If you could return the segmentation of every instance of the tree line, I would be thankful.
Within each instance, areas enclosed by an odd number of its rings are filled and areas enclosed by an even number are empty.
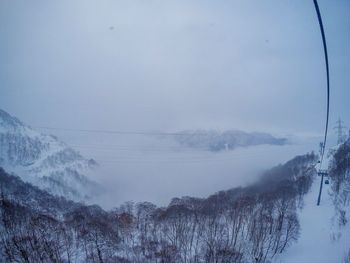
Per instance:
[[[266,172],[257,183],[247,187],[241,187],[219,192],[205,198],[186,197],[173,199],[167,207],[160,207],[148,202],[133,203],[128,202],[110,211],[106,211],[96,205],[90,206],[69,201],[62,198],[53,196],[26,183],[0,169],[1,198],[0,203],[0,262],[53,262],[62,263],[85,262],[98,263],[119,262],[196,263],[267,262],[287,249],[299,237],[300,227],[296,210],[303,205],[303,197],[309,190],[315,174],[314,165],[317,158],[313,153],[297,157],[283,165],[278,166]]]

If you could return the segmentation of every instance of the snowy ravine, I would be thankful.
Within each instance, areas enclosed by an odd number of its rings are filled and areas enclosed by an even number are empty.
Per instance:
[[[89,180],[84,174],[88,172],[97,164],[93,159],[87,159],[80,155],[80,153],[74,150],[53,136],[42,134],[34,130],[6,112],[0,109],[0,166],[9,172],[19,175],[23,180],[31,183],[36,186],[53,194],[81,201],[87,199],[94,194],[98,187],[95,183]]]
[[[311,189],[304,199],[304,207],[299,212],[299,218],[301,229],[300,236],[296,244],[292,245],[289,249],[273,261],[276,263],[308,263],[312,262],[323,263],[342,263],[346,254],[350,247],[350,224],[347,224],[344,228],[339,229],[335,220],[335,210],[331,195],[330,185],[323,185],[323,193],[320,206],[316,205],[320,184],[320,177],[316,177],[314,181]]]

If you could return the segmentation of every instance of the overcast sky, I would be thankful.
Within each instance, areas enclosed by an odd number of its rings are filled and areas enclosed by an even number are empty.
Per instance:
[[[55,1],[39,0],[0,0],[0,107],[31,125],[86,129],[153,130],[168,131],[197,128],[230,128],[287,133],[323,133],[325,114],[325,73],[322,43],[317,19],[312,0],[257,0],[253,1],[157,0],[80,0]],[[329,49],[331,76],[331,126],[340,115],[350,127],[350,0],[318,0],[323,17]]]

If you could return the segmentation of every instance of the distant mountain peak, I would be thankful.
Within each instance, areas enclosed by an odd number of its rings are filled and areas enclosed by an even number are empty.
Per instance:
[[[0,128],[7,129],[12,129],[13,132],[19,128],[23,128],[24,126],[22,122],[18,119],[17,118],[12,116],[4,110],[0,109]]]
[[[215,151],[213,152],[224,150],[233,150],[239,147],[244,147],[260,145],[264,144],[277,145],[283,145],[287,143],[287,138],[277,138],[272,135],[268,133],[260,132],[247,132],[239,130],[226,130],[222,131],[218,130],[186,130],[178,133],[172,138],[180,144],[191,148],[195,148],[204,150]]]

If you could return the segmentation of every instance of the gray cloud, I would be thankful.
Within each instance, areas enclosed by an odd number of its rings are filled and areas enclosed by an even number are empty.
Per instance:
[[[7,110],[36,125],[46,124],[60,126],[117,128],[130,129],[171,129],[194,127],[235,127],[258,130],[303,131],[320,132],[323,127],[325,92],[323,57],[319,31],[312,3],[301,1],[158,1],[60,1],[49,2],[37,0],[33,1],[1,1],[1,8],[0,81],[1,91],[0,104]],[[332,113],[336,116],[350,113],[343,97],[349,96],[349,59],[350,51],[346,44],[349,39],[349,17],[350,5],[345,1],[328,2],[322,0],[320,4],[324,17],[329,44],[332,75]]]

